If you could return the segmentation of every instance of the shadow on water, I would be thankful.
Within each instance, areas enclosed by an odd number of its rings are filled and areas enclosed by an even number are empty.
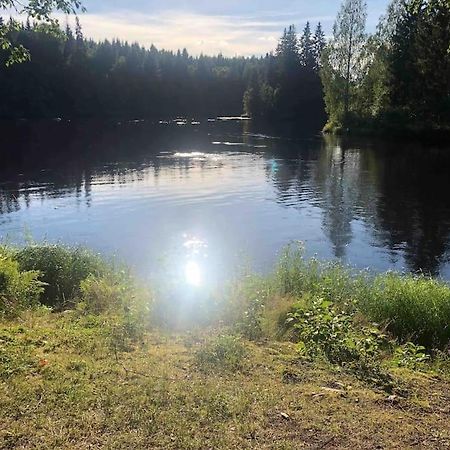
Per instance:
[[[450,213],[449,187],[450,149],[427,148],[419,144],[394,141],[325,137],[292,129],[284,130],[259,127],[250,123],[215,122],[192,125],[189,120],[187,125],[163,124],[153,125],[145,122],[103,123],[88,122],[66,123],[53,122],[6,124],[0,126],[0,149],[2,161],[0,169],[0,236],[4,220],[8,215],[33,208],[35,203],[57,198],[72,198],[89,208],[95,204],[93,185],[104,189],[149,183],[155,187],[162,180],[170,186],[170,180],[184,179],[186,189],[184,197],[177,191],[182,201],[190,202],[191,176],[195,175],[200,180],[208,173],[218,177],[209,197],[203,193],[199,203],[206,217],[216,211],[218,192],[229,199],[237,216],[250,206],[259,208],[256,213],[265,219],[253,229],[242,222],[239,234],[256,233],[263,243],[273,239],[267,246],[273,254],[281,240],[270,237],[276,234],[302,239],[308,244],[307,226],[315,227],[311,217],[319,217],[320,229],[315,237],[318,256],[339,258],[359,266],[372,265],[376,266],[381,251],[389,264],[379,264],[379,268],[400,268],[404,265],[410,270],[442,275],[449,279]],[[240,186],[234,190],[228,186],[237,175],[253,180],[246,198]],[[117,207],[132,210],[126,198],[116,198]],[[160,209],[162,218],[164,205],[154,200],[150,207]],[[166,200],[170,202],[172,193],[168,189]],[[27,224],[33,232],[33,220]],[[48,227],[58,228],[56,221]],[[248,172],[237,171],[248,166]]]

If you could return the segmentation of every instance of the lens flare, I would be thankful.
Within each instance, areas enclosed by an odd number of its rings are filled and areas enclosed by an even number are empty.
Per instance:
[[[195,261],[188,261],[185,267],[185,278],[187,283],[193,286],[199,287],[202,283],[202,275],[200,267]]]

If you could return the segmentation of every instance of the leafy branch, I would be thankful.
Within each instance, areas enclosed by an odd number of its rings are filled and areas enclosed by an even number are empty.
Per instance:
[[[52,17],[52,13],[56,12],[60,12],[64,14],[76,14],[80,11],[85,12],[85,8],[80,0],[31,0],[27,1],[11,0],[0,0],[0,11],[13,11],[18,15],[23,15],[28,19],[32,19],[52,25],[58,25],[58,20]],[[29,51],[23,45],[13,46],[10,39],[10,33],[20,29],[20,22],[11,18],[6,25],[0,17],[0,49],[8,52],[9,56],[6,62],[7,66],[29,60],[31,56]]]

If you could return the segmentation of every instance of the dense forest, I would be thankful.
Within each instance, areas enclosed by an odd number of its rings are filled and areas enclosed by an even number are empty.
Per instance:
[[[238,116],[242,113],[244,96],[246,112],[251,115],[260,116],[284,112],[290,117],[296,117],[301,106],[316,110],[320,121],[325,120],[321,86],[317,68],[319,56],[317,46],[313,51],[309,23],[305,29],[304,50],[305,68],[292,66],[291,53],[298,51],[296,35],[293,26],[285,31],[275,54],[268,54],[263,57],[255,57],[191,56],[186,49],[174,52],[154,48],[146,49],[136,43],[131,44],[117,40],[98,42],[85,38],[78,17],[74,31],[68,26],[63,30],[55,24],[30,23],[10,25],[9,37],[14,46],[28,48],[32,59],[20,64],[7,65],[8,52],[0,53],[0,118],[51,118],[60,117],[75,118],[98,117],[133,118],[161,118],[183,116],[205,117],[225,114]],[[317,33],[321,39],[321,49],[325,43],[319,24]]]
[[[299,39],[294,24],[285,30],[283,35],[278,44],[275,54],[267,56],[258,71],[254,72],[244,96],[244,112],[255,118],[262,117],[272,119],[293,119],[305,121],[312,117],[322,119],[324,109],[322,88],[320,78],[321,56],[326,43],[324,34],[320,22],[313,35],[308,21]]]
[[[386,13],[380,20],[376,33],[370,36],[366,32],[367,3],[362,0],[344,0],[335,24],[333,36],[327,46],[322,59],[323,65],[321,72],[329,121],[327,128],[335,131],[341,128],[392,131],[398,130],[421,131],[437,130],[448,131],[450,124],[450,0],[392,0]]]
[[[448,130],[450,122],[450,2],[446,0],[392,0],[373,35],[366,33],[367,3],[363,0],[343,0],[331,37],[327,43],[320,22],[314,30],[308,22],[299,36],[294,25],[285,29],[276,50],[261,57],[191,56],[186,49],[175,52],[140,46],[117,40],[98,42],[85,38],[78,16],[74,31],[68,25],[63,30],[54,20],[29,20],[25,23],[0,21],[0,119],[34,118],[162,118],[182,116],[199,117],[246,114],[255,119],[301,123],[306,125],[323,126],[328,115],[327,131],[357,130],[370,132]],[[6,36],[8,45],[19,54],[22,64],[9,64],[12,52],[1,42]]]

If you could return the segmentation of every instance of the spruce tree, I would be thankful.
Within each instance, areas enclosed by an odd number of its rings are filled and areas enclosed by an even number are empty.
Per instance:
[[[281,74],[284,75],[288,75],[297,69],[300,61],[298,39],[295,27],[296,26],[292,25],[287,29],[285,29],[283,35],[278,44],[276,51],[276,55],[280,64]]]
[[[313,39],[313,50],[314,66],[315,70],[319,70],[321,66],[322,53],[324,49],[326,44],[325,35],[322,28],[320,21],[316,28],[315,33]]]
[[[78,45],[82,45],[84,41],[84,38],[81,24],[79,19],[78,16],[75,19],[76,24],[75,29],[75,33],[77,44]]]
[[[302,65],[308,69],[314,69],[315,65],[314,52],[313,42],[311,30],[309,21],[307,22],[302,35],[300,39],[300,61]]]

